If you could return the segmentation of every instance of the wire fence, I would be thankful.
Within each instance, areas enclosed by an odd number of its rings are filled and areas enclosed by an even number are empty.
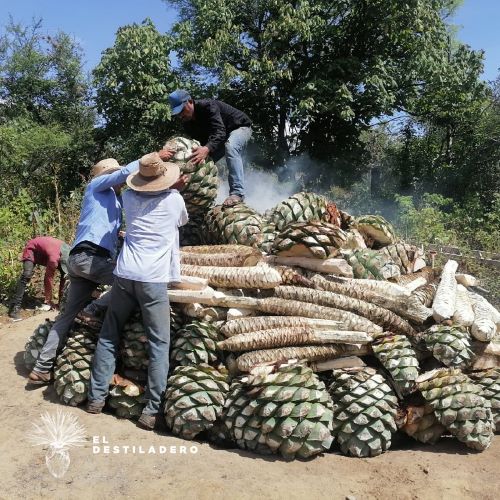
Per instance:
[[[430,259],[439,254],[455,260],[473,260],[481,264],[495,269],[500,271],[500,253],[472,249],[464,250],[454,246],[433,244],[427,244],[423,245],[415,241],[410,240],[411,244],[415,245],[423,249]]]

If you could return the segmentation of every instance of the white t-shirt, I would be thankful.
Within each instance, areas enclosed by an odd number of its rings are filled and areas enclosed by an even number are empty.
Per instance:
[[[161,283],[180,282],[180,266],[179,233],[178,228],[188,222],[188,216],[183,198],[177,190],[167,190],[155,195],[137,192],[129,188],[123,195],[123,204],[125,212],[126,226],[126,235],[123,247],[119,255],[114,273],[116,276],[140,282]]]

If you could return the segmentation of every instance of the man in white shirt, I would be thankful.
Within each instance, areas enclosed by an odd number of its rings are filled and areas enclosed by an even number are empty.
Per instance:
[[[187,222],[188,217],[183,198],[176,189],[170,189],[179,179],[179,168],[177,164],[163,162],[156,152],[142,157],[139,163],[139,171],[127,177],[127,185],[131,188],[123,194],[123,203],[127,228],[124,244],[117,261],[114,284],[112,288],[110,302],[100,334],[93,361],[87,408],[88,413],[100,413],[104,405],[110,381],[115,369],[121,331],[133,310],[140,307],[149,347],[148,379],[145,397],[147,402],[138,423],[142,427],[151,431],[155,426],[162,396],[166,386],[169,363],[170,313],[167,283],[180,281],[180,262],[178,228]]]

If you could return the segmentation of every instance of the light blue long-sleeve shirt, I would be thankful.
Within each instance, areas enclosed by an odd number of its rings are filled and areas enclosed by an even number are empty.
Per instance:
[[[111,174],[105,174],[91,180],[85,190],[79,222],[76,231],[76,236],[72,248],[84,241],[88,241],[107,249],[113,258],[115,258],[118,240],[118,233],[122,220],[122,201],[120,196],[116,195],[113,186],[124,183],[130,174],[139,170],[139,159]]]

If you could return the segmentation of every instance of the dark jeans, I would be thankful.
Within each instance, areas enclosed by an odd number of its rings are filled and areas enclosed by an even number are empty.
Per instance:
[[[143,323],[148,341],[148,353],[149,357],[148,378],[145,396],[147,403],[144,409],[143,413],[151,415],[158,413],[162,396],[166,387],[169,364],[170,318],[169,300],[166,283],[152,283],[140,282],[116,277],[111,292],[111,299],[99,337],[93,361],[90,385],[88,397],[89,401],[104,402],[108,392],[111,379],[114,374],[121,333],[127,320],[133,311],[139,306],[141,310]]]
[[[34,273],[34,269],[35,265],[32,261],[28,260],[23,260],[23,270],[22,274],[19,279],[17,285],[16,290],[12,298],[10,305],[11,309],[21,306],[22,301],[26,288],[30,281]]]
[[[85,251],[69,255],[68,268],[70,280],[67,302],[63,313],[58,316],[49,333],[46,341],[35,365],[35,371],[46,373],[52,369],[57,351],[65,342],[68,333],[76,316],[84,306],[91,298],[93,292],[99,284],[112,284],[114,279],[113,271],[116,263],[111,259]]]

